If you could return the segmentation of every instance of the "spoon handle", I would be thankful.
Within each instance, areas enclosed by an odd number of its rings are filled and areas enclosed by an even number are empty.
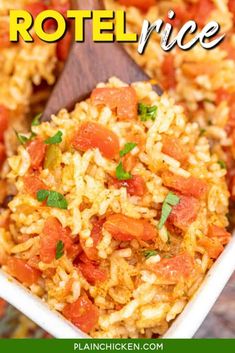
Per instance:
[[[73,43],[64,69],[50,97],[45,110],[42,116],[42,121],[46,121],[50,120],[51,114],[55,114],[62,108],[72,109],[76,102],[80,101],[88,97],[91,92],[99,82],[106,82],[111,76],[116,76],[127,83],[131,83],[137,81],[149,80],[149,78],[127,53],[121,45],[117,43],[93,42],[92,35],[93,29],[92,24],[92,20],[85,20],[85,40],[81,43]],[[99,10],[104,8],[102,0],[75,0],[76,8],[84,10]],[[156,91],[160,94],[161,92],[158,86]]]

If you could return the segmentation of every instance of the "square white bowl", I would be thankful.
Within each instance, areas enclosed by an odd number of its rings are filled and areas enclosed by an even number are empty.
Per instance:
[[[235,235],[207,274],[202,284],[198,290],[188,303],[183,311],[173,323],[163,338],[192,338],[200,326],[226,284],[235,269]],[[41,327],[53,336],[57,338],[87,338],[89,337],[78,329],[57,312],[50,310],[46,303],[39,298],[33,295],[30,291],[0,269],[0,296],[7,301]]]

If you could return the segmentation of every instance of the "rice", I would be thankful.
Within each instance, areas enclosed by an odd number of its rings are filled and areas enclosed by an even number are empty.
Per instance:
[[[235,189],[234,184],[234,138],[234,99],[235,85],[234,81],[235,69],[235,37],[234,30],[235,16],[231,1],[223,0],[210,0],[206,1],[194,0],[165,1],[165,0],[156,1],[156,5],[150,7],[147,12],[143,12],[136,6],[121,6],[117,0],[105,0],[106,8],[115,9],[123,8],[127,14],[127,30],[140,34],[143,20],[147,19],[151,22],[159,18],[165,19],[169,9],[175,10],[178,23],[173,21],[174,33],[189,19],[194,18],[200,28],[211,20],[217,21],[221,27],[221,32],[226,34],[225,40],[213,50],[206,50],[197,45],[187,52],[177,48],[165,53],[160,46],[160,35],[152,34],[143,55],[137,54],[137,45],[132,43],[125,44],[125,48],[133,58],[149,75],[154,81],[168,91],[171,96],[186,109],[187,115],[191,121],[195,121],[200,125],[201,133],[209,139],[211,146],[219,156],[220,160],[225,161],[228,171],[227,180],[231,197],[231,212],[234,208],[233,202]]]
[[[25,148],[19,146],[17,154],[8,160],[11,169],[8,174],[8,182],[16,186],[17,194],[9,204],[10,213],[9,226],[0,237],[7,260],[3,262],[3,268],[27,286],[53,309],[59,311],[80,328],[94,337],[149,337],[163,334],[199,286],[205,273],[216,257],[208,252],[207,262],[203,254],[207,254],[208,229],[215,226],[229,237],[224,228],[229,224],[226,217],[229,199],[224,173],[219,173],[218,155],[209,153],[209,142],[205,137],[201,138],[199,124],[189,122],[183,112],[166,93],[159,98],[152,90],[150,84],[141,82],[130,85],[137,102],[153,107],[158,106],[154,120],[142,121],[137,114],[135,120],[120,119],[116,110],[108,108],[108,104],[96,105],[93,97],[77,104],[72,113],[62,110],[48,122],[32,127],[36,141],[44,141],[62,131],[62,140],[55,145],[60,160],[58,165],[45,167],[45,162],[38,168],[32,167],[32,155],[29,147],[34,140]],[[90,148],[76,148],[74,140],[87,122],[113,133],[119,141],[121,151],[130,142],[136,142],[136,146],[122,158],[116,153],[111,157],[107,157],[102,147]],[[46,190],[53,190],[65,196],[68,204],[66,208],[48,207],[37,199],[35,192],[27,189],[26,180],[32,177],[45,184]],[[125,168],[129,168],[126,162],[129,158],[133,162],[130,171],[133,179],[137,176],[144,186],[144,192],[135,188],[130,192],[128,181],[117,184],[117,165],[122,161]],[[188,206],[174,206],[166,223],[158,230],[164,203],[169,192]],[[194,186],[185,191],[167,186],[166,172],[174,180],[180,179],[185,184],[193,178],[204,189],[202,193],[194,190]],[[14,261],[21,261],[24,267],[26,263],[37,278],[29,283],[23,279],[14,267]],[[166,148],[166,137],[177,145],[182,143],[188,152],[187,161],[182,161],[182,156]],[[53,242],[53,226],[59,227],[56,234],[64,231],[63,250],[57,259],[58,243]],[[130,89],[127,85],[112,77],[107,84],[98,85],[106,89]],[[73,314],[82,301],[86,301],[88,316],[76,320]],[[120,218],[115,227],[120,227],[121,239],[108,225],[113,216]],[[51,222],[49,235],[45,230],[46,224]],[[224,246],[216,239],[217,250]],[[99,239],[94,238],[94,231],[99,233]],[[46,157],[51,147],[47,144]],[[192,207],[191,203],[197,207],[197,213]],[[122,230],[128,220],[128,228]],[[108,113],[104,120],[104,111]]]

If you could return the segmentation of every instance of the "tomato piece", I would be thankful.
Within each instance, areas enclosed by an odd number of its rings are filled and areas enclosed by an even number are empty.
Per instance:
[[[4,26],[1,26],[0,29],[0,49],[5,49],[10,47],[11,45],[11,43],[9,37],[9,33],[8,28],[1,28]]]
[[[217,259],[220,254],[221,254],[223,250],[223,246],[217,238],[212,238],[214,239],[205,236],[201,239],[198,240],[198,245],[204,248],[207,252],[210,258]]]
[[[31,162],[31,167],[36,170],[40,168],[42,166],[45,156],[46,150],[46,146],[41,138],[36,138],[28,144],[27,149],[28,152],[30,156]]]
[[[179,161],[179,162],[184,163],[187,161],[188,157],[186,151],[185,153],[185,148],[176,138],[165,136],[163,139],[163,143],[162,152]]]
[[[8,127],[9,117],[9,111],[4,105],[0,105],[0,142],[3,142],[4,138],[4,133]]]
[[[64,37],[60,40],[58,42],[56,50],[57,57],[60,61],[65,62],[68,56],[70,49],[72,39],[72,35],[70,31],[67,31]]]
[[[103,156],[109,159],[113,158],[118,154],[119,150],[119,141],[117,135],[109,129],[100,124],[93,122],[84,122],[80,127],[73,139],[72,143],[75,149],[83,151],[86,151],[93,148],[98,148]]]
[[[222,245],[226,245],[229,242],[231,238],[231,234],[228,232],[227,232],[225,228],[214,225],[210,225],[208,229],[208,232],[207,236],[210,238],[217,238],[220,242]]]
[[[132,196],[143,196],[146,191],[146,186],[144,180],[141,176],[135,175],[133,175],[131,179],[127,180],[123,180],[113,179],[112,181],[113,185],[117,188],[126,187],[127,189],[127,193]]]
[[[29,286],[35,283],[37,283],[41,273],[40,271],[32,267],[25,261],[21,259],[14,257],[9,257],[7,261],[7,267],[11,275],[21,282]]]
[[[81,245],[88,259],[95,261],[98,259],[98,252],[96,247],[100,241],[102,236],[102,228],[105,221],[104,219],[99,219],[94,222],[93,227],[91,233],[91,237],[93,240],[93,246],[91,247],[86,247],[85,245],[85,241],[82,239],[80,239]]]
[[[233,15],[233,22],[235,25],[235,0],[229,0],[228,5],[229,10]]]
[[[135,90],[131,87],[127,87],[113,88],[105,87],[103,88],[98,88],[94,89],[91,95],[91,100],[94,105],[107,105],[111,109],[117,109],[117,114],[118,118],[123,119],[137,119],[137,106],[138,102],[137,97]]]
[[[67,12],[70,8],[70,2],[68,1],[63,1],[63,2],[60,0],[51,0],[51,5],[50,7],[56,11],[60,12],[63,16],[66,16],[67,14]]]
[[[43,231],[40,238],[40,252],[39,250],[41,262],[42,261],[46,263],[49,263],[55,259],[56,253],[56,248],[57,242],[61,240],[63,242],[65,251],[69,251],[70,250],[73,244],[73,242],[70,234],[70,230],[67,228],[63,228],[60,222],[54,217],[49,217],[46,221],[44,225]]]
[[[70,304],[66,304],[62,312],[66,319],[67,319],[84,332],[87,333],[93,329],[96,325],[98,323],[99,313],[97,308],[85,294],[82,294],[74,303]]]
[[[35,175],[24,176],[24,183],[25,191],[30,194],[32,194],[35,198],[36,196],[38,191],[43,189],[46,190],[47,188],[47,187],[44,183],[44,182],[40,180],[40,178]]]
[[[40,14],[43,10],[44,11],[48,9],[48,6],[42,1],[37,1],[39,2],[29,3],[25,6],[25,10],[29,12],[32,16],[35,19],[39,13]]]
[[[184,6],[180,5],[174,8],[173,9],[175,13],[175,17],[173,19],[169,19],[168,16],[165,17],[164,22],[167,22],[172,24],[172,26],[178,28],[178,27],[182,27],[182,25],[186,23],[190,18],[190,14],[188,12],[186,7]]]
[[[119,3],[122,5],[129,7],[131,6],[136,7],[143,11],[147,11],[149,8],[150,7],[156,5],[156,0],[119,0]]]
[[[124,241],[129,241],[135,239],[146,241],[152,240],[152,239],[156,238],[156,230],[154,226],[147,220],[143,219],[136,219],[126,216],[122,214],[115,214],[108,216],[104,224],[104,228],[117,240]]]
[[[82,274],[90,284],[94,285],[95,284],[98,282],[102,282],[106,281],[107,277],[107,271],[104,269],[102,269],[97,265],[88,260],[84,263],[85,262],[80,262],[78,266]]]
[[[206,193],[208,188],[206,182],[198,178],[191,176],[187,178],[174,174],[170,172],[166,171],[162,175],[163,184],[168,187],[180,192],[182,194],[188,196],[192,196],[196,198],[202,198]]]
[[[167,281],[173,282],[177,282],[183,279],[188,279],[192,273],[194,269],[194,261],[192,257],[186,252],[185,252],[170,258],[165,258],[161,259],[161,261],[153,265],[151,265],[151,269],[156,273],[160,280],[161,279]]]
[[[7,308],[7,302],[1,298],[0,299],[0,319],[3,315],[4,317],[6,306]]]
[[[163,84],[165,89],[173,89],[175,88],[177,83],[175,73],[174,55],[167,53],[164,57],[164,59],[162,65],[162,72],[164,76],[164,79]]]
[[[6,158],[5,148],[4,144],[0,143],[0,166],[2,165]]]
[[[219,105],[222,101],[226,101],[228,100],[230,95],[227,90],[226,90],[222,88],[221,88],[217,90],[216,93],[216,104]]]
[[[201,0],[194,4],[190,4],[187,8],[187,10],[190,15],[190,19],[194,19],[199,27],[203,27],[206,24],[209,17],[211,13],[215,8],[215,6],[212,0]]]
[[[169,216],[167,221],[171,223],[175,226],[181,229],[185,230],[190,224],[196,220],[200,205],[199,201],[195,198],[181,195],[177,195],[180,197],[180,201],[177,205],[172,207],[172,210],[170,215]]]

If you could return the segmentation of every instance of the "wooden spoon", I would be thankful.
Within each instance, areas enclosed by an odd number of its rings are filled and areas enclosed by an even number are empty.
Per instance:
[[[96,86],[100,82],[106,82],[111,76],[116,76],[128,84],[137,81],[145,81],[150,79],[127,53],[121,45],[117,43],[108,43],[98,42],[94,43],[92,39],[92,24],[91,20],[85,20],[85,31],[86,37],[84,43],[73,43],[70,52],[66,65],[49,99],[41,120],[46,121],[50,120],[51,114],[55,114],[62,108],[72,109],[76,102],[80,101],[88,97],[90,93]],[[76,9],[85,10],[99,10],[104,9],[103,0],[75,0]],[[154,86],[156,91],[160,96],[162,92],[159,86]]]

